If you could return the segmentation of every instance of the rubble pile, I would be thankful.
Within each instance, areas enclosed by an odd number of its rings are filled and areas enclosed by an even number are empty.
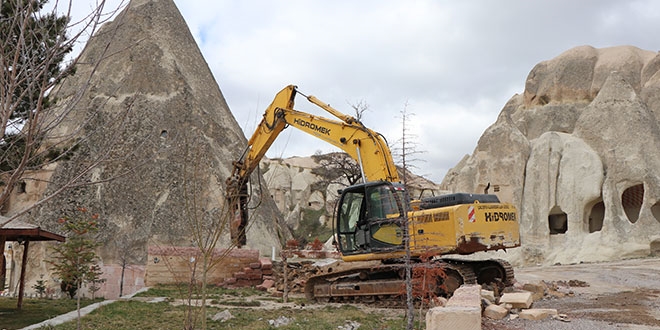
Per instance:
[[[259,258],[259,261],[250,263],[248,267],[244,267],[241,271],[235,272],[232,277],[226,278],[222,286],[231,288],[244,287],[256,287],[257,289],[265,291],[274,285],[274,276],[273,264],[269,258]]]
[[[574,280],[569,281],[542,281],[538,283],[517,283],[512,287],[505,289],[503,293],[499,296],[493,291],[482,288],[481,292],[482,308],[484,317],[495,320],[503,320],[508,317],[508,320],[514,320],[518,318],[530,320],[541,320],[549,317],[566,322],[571,322],[567,315],[558,313],[557,309],[543,308],[532,308],[535,301],[554,299],[575,295],[572,287],[587,287],[590,285],[584,281]]]
[[[310,276],[317,274],[319,270],[314,261],[308,260],[297,260],[293,261],[286,261],[287,269],[287,279],[286,283],[287,287],[287,292],[292,293],[304,293],[304,287],[307,280]],[[275,287],[278,292],[285,292],[284,269],[285,262],[280,261],[278,262],[274,262],[274,273]]]
[[[280,296],[285,290],[284,269],[284,265],[287,264],[286,277],[286,291],[290,293],[304,293],[304,287],[306,282],[309,277],[327,271],[328,264],[333,264],[338,262],[338,260],[332,259],[323,259],[319,260],[309,259],[299,259],[295,258],[284,261],[279,260],[273,261],[268,258],[260,258],[258,262],[252,263],[241,271],[234,273],[233,277],[226,279],[222,285],[226,287],[236,288],[237,287],[256,287],[258,290],[271,292],[274,296]]]

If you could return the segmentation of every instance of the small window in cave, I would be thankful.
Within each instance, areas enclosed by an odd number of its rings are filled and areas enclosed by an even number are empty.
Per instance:
[[[493,191],[495,192],[499,192],[500,190],[500,186],[498,185],[494,185],[493,187]]]
[[[166,130],[162,130],[160,136],[160,137],[164,139],[165,138],[167,137],[168,133],[168,131]]]
[[[635,223],[639,218],[644,196],[644,184],[637,184],[639,185],[632,186],[626,189],[621,196],[621,200],[622,206],[626,215],[631,223]]]
[[[660,222],[660,201],[657,201],[651,208],[651,210],[652,214],[657,221]]]
[[[588,225],[589,233],[597,232],[602,230],[604,218],[605,210],[604,202],[600,201],[593,206],[590,211],[588,219]]]
[[[548,221],[550,233],[552,235],[558,234],[562,234],[566,233],[568,228],[567,215],[565,212],[563,212],[559,206],[554,206],[551,210],[548,217]]]

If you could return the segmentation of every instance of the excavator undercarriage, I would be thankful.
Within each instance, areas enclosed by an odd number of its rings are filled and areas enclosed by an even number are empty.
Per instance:
[[[403,262],[390,264],[385,263],[374,266],[345,269],[338,272],[326,272],[310,277],[307,281],[305,287],[306,298],[310,301],[322,302],[365,303],[375,304],[384,307],[405,307],[405,274],[406,266]],[[464,284],[489,284],[500,290],[513,284],[514,274],[513,269],[509,263],[500,259],[491,259],[483,261],[476,261],[448,258],[439,258],[428,262],[412,261],[411,266],[413,289],[413,295],[417,301],[443,296],[449,296],[459,287]]]

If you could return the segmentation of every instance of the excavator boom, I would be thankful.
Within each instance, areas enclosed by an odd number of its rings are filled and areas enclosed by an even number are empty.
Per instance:
[[[248,217],[247,210],[247,182],[249,177],[272,144],[283,130],[291,126],[329,143],[339,148],[357,160],[362,170],[363,178],[368,181],[379,181],[398,182],[399,178],[396,169],[389,147],[382,135],[364,126],[360,121],[333,108],[313,96],[306,96],[298,91],[296,86],[290,85],[280,91],[266,110],[262,119],[248,142],[247,147],[239,160],[233,163],[232,175],[227,179],[227,201],[233,208],[234,216],[231,227],[231,237],[238,246],[246,244],[245,231]],[[305,96],[307,100],[325,110],[338,119],[330,119],[295,110],[294,105],[294,100],[297,94]]]

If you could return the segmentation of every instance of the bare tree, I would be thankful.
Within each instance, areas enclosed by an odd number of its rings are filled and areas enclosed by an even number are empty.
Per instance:
[[[348,181],[348,185],[353,185],[359,182],[362,178],[360,167],[355,160],[346,153],[342,152],[333,152],[335,153],[322,154],[318,153],[312,156],[313,160],[321,166],[312,169],[312,173],[321,177],[322,181],[326,185],[334,183],[343,185],[347,185],[340,178],[344,178]]]
[[[127,269],[130,269],[131,265],[139,264],[138,263],[144,256],[144,248],[145,244],[143,240],[136,238],[134,232],[133,235],[127,233],[121,233],[112,242],[113,245],[117,254],[117,259],[121,268],[119,293],[119,297],[123,296],[124,283],[125,273]]]
[[[369,105],[364,100],[360,100],[355,103],[350,105],[354,110],[355,114],[355,118],[359,121],[361,121],[365,112],[369,110]]]
[[[398,142],[399,147],[393,149],[398,151],[398,156],[400,160],[403,174],[403,182],[407,187],[407,179],[409,170],[412,166],[409,157],[419,153],[416,149],[416,145],[413,139],[414,135],[410,134],[409,127],[409,119],[412,114],[408,112],[408,104],[407,102],[401,112],[402,130],[401,138]],[[403,226],[404,230],[405,258],[405,276],[406,298],[407,310],[406,314],[407,322],[407,329],[412,330],[414,327],[414,313],[413,290],[414,289],[410,242],[410,236],[407,213],[409,210],[403,212],[406,225]]]
[[[342,185],[346,185],[341,179],[343,176],[348,181],[348,185],[353,185],[362,180],[362,172],[358,163],[346,153],[342,152],[336,152],[325,154],[318,152],[311,158],[317,163],[322,166],[312,169],[312,173],[321,177],[323,182],[326,186],[333,183]],[[353,104],[349,104],[354,111],[355,118],[359,121],[363,118],[364,114],[369,108],[368,104],[365,101],[361,100]]]
[[[107,11],[103,0],[98,1],[96,6],[80,21],[71,21],[71,1],[63,4],[57,1],[46,9],[47,0],[8,0],[2,2],[0,21],[0,62],[2,66],[0,73],[0,184],[0,205],[5,206],[15,188],[34,178],[30,173],[41,170],[46,166],[70,156],[86,138],[83,128],[95,115],[88,114],[86,118],[77,122],[69,120],[69,132],[66,136],[56,133],[59,127],[77,105],[88,86],[95,69],[106,55],[102,53],[94,63],[85,63],[93,68],[73,96],[58,98],[58,84],[76,71],[79,59],[64,60],[74,47],[96,32],[102,24],[118,10]],[[91,159],[63,185],[28,208],[14,213],[9,219],[0,224],[2,226],[12,221],[32,208],[42,204],[64,190],[77,185],[94,183],[80,181],[89,171],[108,159],[112,153],[110,149],[95,159]]]
[[[415,114],[408,111],[408,103],[406,102],[403,109],[400,112],[400,117],[402,125],[401,138],[394,143],[394,147],[392,149],[393,156],[402,173],[402,177],[404,184],[408,185],[408,177],[412,170],[417,168],[416,163],[424,160],[421,159],[417,156],[426,152],[418,149],[418,144],[416,140],[418,136],[410,132],[410,120]]]
[[[184,213],[192,238],[192,244],[199,252],[199,256],[192,264],[191,280],[189,284],[189,297],[196,293],[200,298],[200,304],[189,303],[185,323],[185,329],[194,329],[197,322],[201,322],[201,329],[206,329],[206,312],[207,288],[209,280],[209,275],[229,254],[236,246],[234,241],[230,240],[229,245],[219,250],[219,244],[223,236],[227,236],[230,221],[233,215],[231,203],[223,203],[220,209],[205,209],[211,199],[223,201],[225,197],[211,193],[204,193],[206,184],[213,181],[202,175],[201,168],[212,166],[205,157],[211,153],[199,145],[186,141],[186,153],[193,162],[184,162],[182,175],[183,179],[183,189],[185,208]],[[195,280],[199,273],[200,281]]]

